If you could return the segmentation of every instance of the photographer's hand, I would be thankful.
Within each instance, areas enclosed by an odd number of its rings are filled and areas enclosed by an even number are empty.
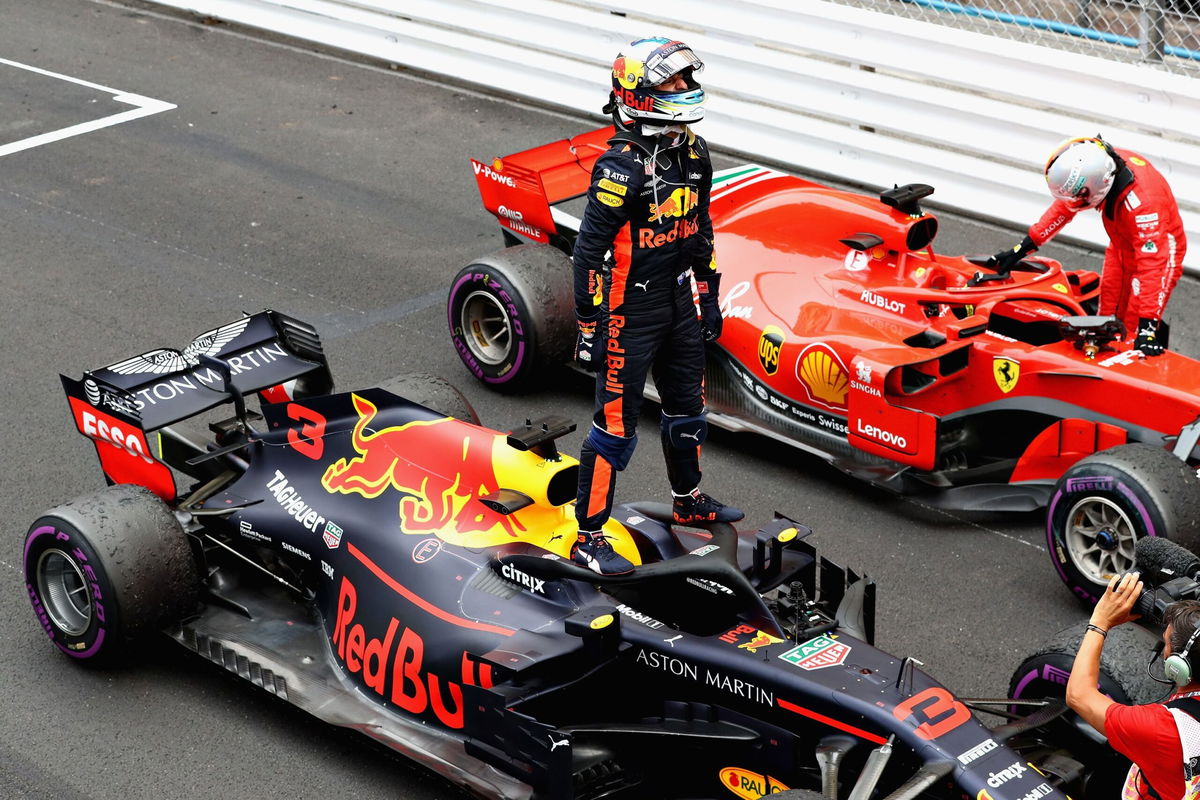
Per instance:
[[[1130,612],[1144,588],[1138,573],[1129,573],[1119,578],[1113,577],[1093,612],[1072,666],[1066,689],[1067,705],[1103,735],[1107,709],[1113,704],[1112,700],[1098,690],[1102,649],[1109,630],[1136,617]]]
[[[1139,579],[1140,574],[1135,572],[1126,574],[1119,578],[1115,576],[1111,579],[1106,591],[1092,612],[1090,623],[1106,631],[1139,617],[1132,613],[1132,609],[1144,589],[1144,583]]]

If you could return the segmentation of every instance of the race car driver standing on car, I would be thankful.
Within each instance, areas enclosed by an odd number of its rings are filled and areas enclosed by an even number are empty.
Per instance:
[[[1195,655],[1200,649],[1200,601],[1178,601],[1167,607],[1165,615],[1166,628],[1163,634],[1164,674],[1177,687],[1167,702],[1138,705],[1119,704],[1098,690],[1101,654],[1109,630],[1134,618],[1131,612],[1144,586],[1135,573],[1113,578],[1093,612],[1073,665],[1066,689],[1067,704],[1089,724],[1107,738],[1111,746],[1133,762],[1121,794],[1122,800],[1179,800],[1196,797],[1200,789],[1200,656]]]
[[[1099,314],[1116,316],[1135,337],[1135,347],[1145,356],[1159,356],[1166,347],[1167,327],[1162,321],[1167,302],[1181,275],[1187,243],[1176,200],[1164,177],[1143,157],[1134,152],[1112,147],[1100,137],[1067,139],[1050,154],[1044,173],[1054,202],[1017,246],[993,255],[988,265],[1005,272],[1053,237],[1083,209],[1099,209],[1110,242],[1105,255],[1101,284]]]
[[[651,369],[662,404],[661,438],[673,495],[673,518],[679,524],[742,519],[743,513],[700,493],[699,449],[707,433],[702,387],[706,343],[719,337],[723,320],[718,305],[719,276],[714,269],[712,225],[708,211],[712,169],[706,143],[688,127],[703,117],[704,93],[694,76],[704,65],[685,43],[656,36],[631,42],[613,61],[611,99],[604,109],[613,115],[616,131],[608,150],[596,161],[574,252],[574,292],[578,325],[576,361],[596,373],[596,412],[582,449],[576,511],[580,531],[572,550],[572,560],[604,575],[630,572],[634,566],[614,550],[601,531],[612,507],[616,474],[626,467],[637,443],[636,430],[647,374]]]

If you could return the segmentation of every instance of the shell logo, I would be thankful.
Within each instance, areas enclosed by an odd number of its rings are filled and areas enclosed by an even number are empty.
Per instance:
[[[816,343],[805,348],[797,361],[796,372],[798,378],[813,401],[830,408],[841,410],[846,409],[846,397],[849,385],[849,380],[846,368],[836,353],[825,343]]]
[[[762,797],[787,791],[788,787],[770,776],[737,767],[727,767],[719,771],[719,776],[722,785],[736,796],[748,800],[755,800]]]

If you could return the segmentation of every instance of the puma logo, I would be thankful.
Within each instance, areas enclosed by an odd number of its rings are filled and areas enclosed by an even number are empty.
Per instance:
[[[698,432],[692,433],[680,432],[680,438],[689,438],[694,440],[698,442]]]
[[[552,735],[549,736],[551,748],[552,753],[558,746],[569,745],[570,742],[569,739],[564,739],[560,741],[555,741]]]
[[[680,634],[668,639],[663,639],[664,643],[669,643],[673,649],[674,643],[678,640],[682,638],[682,634]]]
[[[644,292],[647,291],[649,280],[642,282],[634,282],[635,287],[641,288]]]

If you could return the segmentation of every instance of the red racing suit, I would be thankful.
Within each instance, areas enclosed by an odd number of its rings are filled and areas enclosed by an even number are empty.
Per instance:
[[[669,135],[645,135],[635,128],[618,132],[609,142],[611,148],[596,161],[578,236],[573,250],[575,309],[584,318],[601,311],[599,331],[604,354],[598,366],[593,424],[580,455],[580,480],[576,514],[582,530],[598,530],[611,511],[616,471],[623,469],[632,452],[647,374],[652,370],[664,415],[677,418],[699,418],[704,409],[702,387],[705,353],[692,282],[702,283],[714,270],[711,220],[708,211],[712,169],[706,142],[687,127],[673,142]],[[664,433],[663,446],[671,486],[676,493],[688,493],[700,483],[699,446],[673,447]],[[606,274],[603,263],[611,250],[614,263]]]
[[[1186,248],[1186,239],[1176,200],[1164,177],[1146,159],[1131,151],[1116,148],[1117,171],[1112,188],[1100,208],[1103,224],[1110,240],[1105,256],[1101,284],[1099,314],[1114,315],[1125,324],[1128,336],[1134,336],[1141,318],[1162,319],[1169,298],[1181,275]],[[1073,219],[1080,209],[1072,209],[1064,200],[1056,200],[1027,233],[1038,248],[1054,236]]]

